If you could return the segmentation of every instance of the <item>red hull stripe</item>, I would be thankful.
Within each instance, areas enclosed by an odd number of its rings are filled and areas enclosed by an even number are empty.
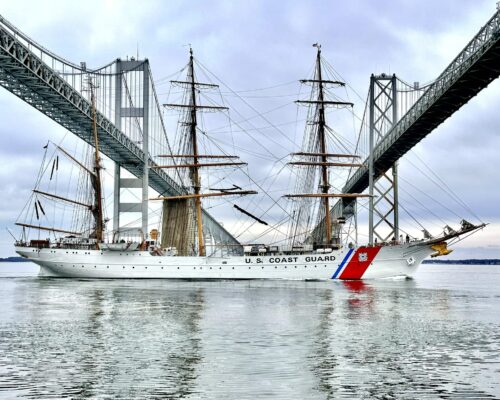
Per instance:
[[[365,272],[380,250],[380,247],[360,247],[356,252],[347,265],[338,279],[361,279]]]

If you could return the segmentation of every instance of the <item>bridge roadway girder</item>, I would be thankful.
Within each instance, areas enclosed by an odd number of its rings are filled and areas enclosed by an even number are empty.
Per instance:
[[[82,95],[46,64],[13,34],[0,23],[0,85],[61,125],[89,144],[93,144],[91,120],[91,104]],[[101,152],[140,179],[143,174],[143,151],[102,114],[98,111],[97,118]],[[187,189],[178,184],[162,170],[151,168],[149,174],[150,187],[161,194],[170,195],[187,194]],[[203,210],[204,223],[210,231],[215,233],[225,244],[238,245],[238,241],[228,232],[207,212]],[[156,165],[150,158],[150,165]]]

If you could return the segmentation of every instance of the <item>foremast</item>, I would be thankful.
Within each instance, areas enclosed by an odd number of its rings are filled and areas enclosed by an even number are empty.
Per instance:
[[[358,158],[358,156],[350,154],[339,154],[329,153],[327,142],[327,126],[325,112],[326,107],[338,107],[353,106],[351,102],[333,101],[327,100],[325,94],[325,85],[342,86],[346,86],[342,81],[323,79],[323,73],[321,51],[321,45],[313,44],[317,49],[315,72],[313,79],[304,79],[299,82],[304,83],[312,84],[313,92],[316,88],[317,98],[309,100],[297,100],[296,103],[316,107],[316,111],[315,115],[317,120],[313,121],[313,125],[317,126],[316,138],[319,152],[305,152],[293,153],[292,156],[298,156],[303,158],[303,160],[290,162],[289,165],[302,166],[312,166],[319,167],[321,171],[319,187],[321,193],[304,193],[284,195],[288,198],[308,198],[315,197],[321,200],[324,216],[324,245],[332,245],[332,224],[330,212],[330,198],[355,197],[366,196],[361,194],[354,194],[330,193],[331,185],[329,181],[329,169],[332,167],[358,167],[362,165],[354,162],[348,163],[336,161],[331,163],[330,158]]]
[[[318,99],[319,113],[318,130],[320,145],[321,159],[323,164],[321,165],[322,175],[322,185],[320,186],[323,194],[327,194],[330,188],[329,179],[328,168],[326,164],[327,160],[327,150],[325,132],[325,108],[323,88],[322,70],[321,63],[321,46],[318,46],[316,65],[318,80],[318,88],[319,86]],[[323,199],[325,212],[325,237],[326,243],[331,243],[331,221],[329,209],[330,209],[329,203],[329,199],[326,195]]]

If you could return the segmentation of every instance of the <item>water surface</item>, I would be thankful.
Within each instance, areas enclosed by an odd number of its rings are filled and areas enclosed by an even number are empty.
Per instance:
[[[247,399],[377,399],[500,398],[500,266],[473,266],[423,265],[414,280],[397,280],[362,282],[200,281],[39,279],[35,275],[37,268],[29,264],[0,264],[0,399],[91,398]]]

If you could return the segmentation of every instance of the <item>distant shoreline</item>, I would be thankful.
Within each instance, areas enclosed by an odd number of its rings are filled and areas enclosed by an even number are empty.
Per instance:
[[[3,262],[29,262],[31,261],[22,257],[14,256],[10,256],[12,257],[0,258],[0,263]]]
[[[500,259],[473,259],[453,260],[449,260],[432,259],[428,260],[424,260],[422,264],[446,264],[475,265],[500,265]],[[0,262],[30,262],[30,260],[21,257],[13,256],[12,257],[0,258]]]
[[[425,260],[424,259],[423,264],[448,264],[473,265],[500,265],[500,259],[474,259],[452,260],[447,260],[431,259],[429,260]]]

